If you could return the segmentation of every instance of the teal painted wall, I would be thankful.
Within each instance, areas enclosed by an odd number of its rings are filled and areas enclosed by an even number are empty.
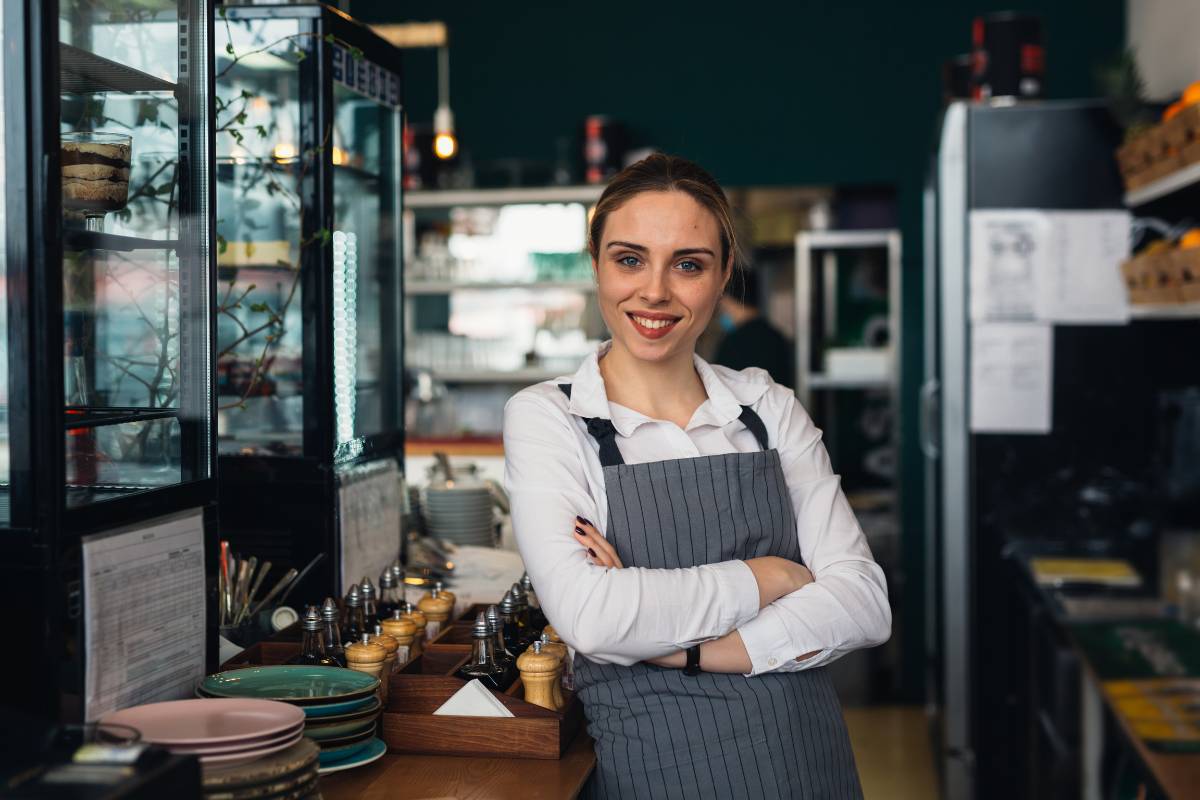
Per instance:
[[[916,443],[915,401],[921,377],[921,191],[940,109],[940,67],[947,58],[970,49],[971,20],[980,12],[1009,8],[1042,14],[1045,24],[1049,97],[1062,98],[1094,95],[1092,68],[1124,47],[1125,0],[1042,0],[1038,2],[987,2],[968,0],[753,3],[672,2],[528,3],[351,0],[350,13],[367,22],[444,20],[451,33],[451,97],[462,142],[480,160],[509,157],[553,159],[555,138],[575,135],[585,115],[604,112],[628,123],[639,145],[651,145],[695,159],[727,185],[888,184],[896,187],[905,250],[901,465],[904,488],[905,571],[911,584],[921,584],[922,462]],[[429,121],[437,101],[434,53],[415,51],[406,55],[406,95],[411,119]],[[921,608],[916,591],[896,621],[906,629],[905,688],[914,700],[921,694]]]

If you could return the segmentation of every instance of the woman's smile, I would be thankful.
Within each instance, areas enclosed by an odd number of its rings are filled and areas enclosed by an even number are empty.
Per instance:
[[[626,316],[632,323],[635,330],[644,337],[650,339],[659,339],[664,337],[672,331],[681,318],[677,316],[650,312],[626,312]]]

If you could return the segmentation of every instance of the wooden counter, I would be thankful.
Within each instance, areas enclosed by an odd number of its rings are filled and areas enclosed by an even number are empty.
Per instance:
[[[577,796],[594,768],[595,760],[592,740],[582,731],[559,760],[483,758],[387,754],[375,763],[355,769],[321,776],[320,785],[323,800],[450,800],[507,800],[512,797],[527,800],[568,800]]]

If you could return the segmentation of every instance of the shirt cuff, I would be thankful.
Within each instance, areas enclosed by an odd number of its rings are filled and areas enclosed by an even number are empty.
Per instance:
[[[754,618],[738,629],[751,663],[752,671],[745,676],[750,677],[780,669],[795,671],[824,662],[826,653],[814,636],[810,641],[797,641],[795,633],[788,630],[775,607],[767,606]],[[819,652],[803,662],[795,662],[796,657],[814,651]]]
[[[760,595],[757,581],[752,570],[744,561],[734,560],[706,566],[716,577],[722,593],[733,602],[722,606],[729,609],[730,617],[721,621],[720,629],[726,632],[734,631],[758,616]]]

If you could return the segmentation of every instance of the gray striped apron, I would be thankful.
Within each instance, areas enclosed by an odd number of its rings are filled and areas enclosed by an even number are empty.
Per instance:
[[[691,678],[681,671],[640,663],[627,667],[596,663],[577,654],[574,661],[576,689],[583,703],[598,762],[585,794],[599,798],[860,798],[862,794],[839,700],[824,667],[794,672],[772,672],[749,678],[739,674],[702,673]],[[629,465],[623,462],[610,419],[586,419],[589,432],[599,444],[609,510],[606,534],[626,567],[676,568],[773,555],[801,562],[795,519],[778,451],[769,448],[766,428],[751,407],[744,406],[740,418],[763,450]],[[570,397],[570,384],[559,386]]]

